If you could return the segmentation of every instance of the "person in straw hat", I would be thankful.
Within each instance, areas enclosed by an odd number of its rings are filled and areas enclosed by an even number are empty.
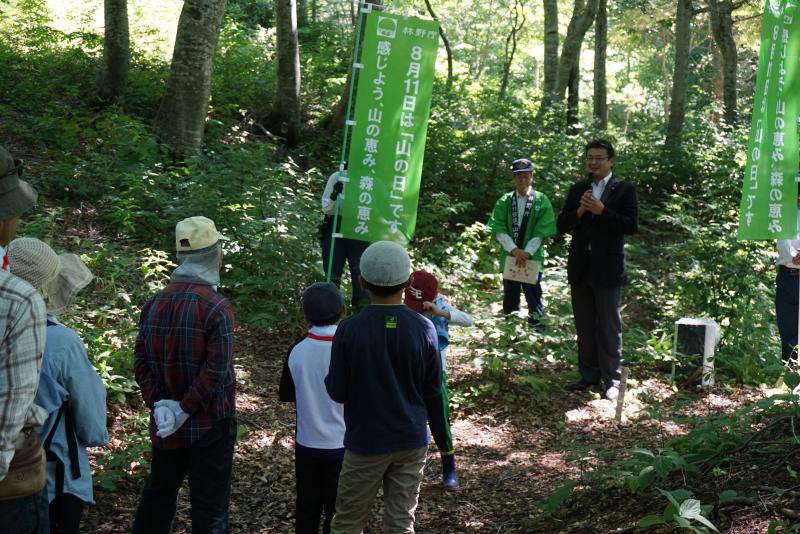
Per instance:
[[[2,262],[0,269],[7,270],[8,262],[3,249],[14,237],[22,214],[34,206],[38,196],[37,191],[21,178],[23,173],[24,163],[21,159],[16,159],[4,148],[0,146],[0,255]]]
[[[42,424],[46,418],[45,411],[33,403],[38,383],[45,337],[45,306],[39,294],[26,282],[8,272],[8,262],[4,249],[14,237],[22,214],[36,204],[37,192],[21,178],[24,166],[22,160],[16,159],[6,150],[0,146],[0,332],[4,332],[0,344],[0,496],[0,532],[6,534],[38,532],[49,533],[48,513],[45,489],[20,491],[14,484],[21,479],[15,471],[23,463],[20,459],[29,455],[43,456],[43,452],[36,439],[34,428]],[[16,448],[21,441],[32,446]],[[36,475],[44,475],[37,468]]]
[[[47,411],[49,417],[39,431],[48,455],[47,486],[51,530],[63,534],[78,533],[82,511],[87,504],[94,504],[91,472],[86,448],[108,444],[106,424],[106,394],[102,381],[88,359],[84,344],[76,332],[58,322],[56,317],[71,306],[78,292],[90,283],[93,276],[77,254],[66,253],[59,255],[48,245],[36,238],[17,238],[9,244],[7,254],[12,272],[32,285],[43,298],[48,315],[45,347],[40,378],[35,403]]]

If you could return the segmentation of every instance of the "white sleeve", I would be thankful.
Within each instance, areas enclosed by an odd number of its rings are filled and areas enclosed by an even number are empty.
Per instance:
[[[339,173],[338,171],[331,174],[329,177],[322,195],[321,202],[323,214],[328,215],[333,215],[335,207],[336,201],[330,199],[330,196],[333,191],[334,186],[339,178]],[[344,199],[343,195],[339,195]]]
[[[542,237],[533,237],[527,244],[524,249],[527,252],[532,256],[542,244]]]
[[[450,314],[450,320],[447,322],[451,325],[468,327],[473,325],[473,318],[470,314],[461,311],[451,306],[450,305],[448,311]]]
[[[513,249],[517,248],[512,238],[507,234],[503,233],[495,234],[496,239],[507,252],[511,252]]]
[[[787,257],[793,257],[797,254],[797,250],[791,245],[791,240],[777,240],[777,248],[780,256]]]

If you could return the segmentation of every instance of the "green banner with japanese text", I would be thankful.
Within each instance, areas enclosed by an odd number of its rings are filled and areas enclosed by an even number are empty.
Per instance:
[[[439,26],[435,21],[371,11],[367,13],[358,76],[357,93],[350,144],[341,231],[344,237],[367,241],[389,240],[405,244],[414,236],[421,176],[439,37]]]
[[[797,189],[796,178],[800,162],[797,119],[800,106],[800,11],[795,0],[767,0],[764,12],[754,105],[741,198],[738,239],[772,239],[793,238],[797,233]]]

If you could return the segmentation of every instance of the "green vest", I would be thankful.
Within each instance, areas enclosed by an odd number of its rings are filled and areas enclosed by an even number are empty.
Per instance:
[[[533,237],[542,237],[542,244],[531,257],[540,263],[540,270],[543,270],[544,254],[544,242],[545,238],[555,235],[556,231],[555,218],[551,202],[544,193],[534,190],[534,198],[524,236],[522,249]],[[487,226],[493,235],[504,233],[513,238],[512,221],[512,211],[511,204],[514,200],[515,195],[513,191],[503,195],[496,203]],[[503,267],[506,258],[509,254],[503,249],[499,265]],[[520,224],[523,213],[518,213]]]

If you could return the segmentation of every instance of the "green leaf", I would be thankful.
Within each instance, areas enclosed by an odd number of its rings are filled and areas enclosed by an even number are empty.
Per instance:
[[[728,489],[730,490],[724,490],[719,496],[719,502],[720,504],[731,501],[738,495],[736,491]]]
[[[639,474],[638,479],[637,489],[641,490],[645,489],[651,485],[655,479],[656,474],[653,466],[647,466],[641,470]]]
[[[568,481],[551,494],[546,505],[545,510],[551,513],[557,509],[571,494],[578,481]]]
[[[680,505],[671,492],[657,488],[660,493],[667,498],[674,507],[678,510],[680,509]]]
[[[800,373],[791,370],[787,370],[784,375],[784,382],[790,391],[793,391],[800,383]]]
[[[701,511],[701,505],[699,500],[693,499],[686,499],[681,505],[679,511],[681,517],[688,519],[697,521],[718,533],[718,530],[709,520],[702,516]]]
[[[644,517],[638,521],[636,526],[639,528],[647,528],[652,526],[661,524],[665,524],[666,522],[662,516],[656,515],[651,514]]]
[[[700,515],[694,519],[716,532],[719,532],[715,526],[706,518],[701,515]]]
[[[679,527],[688,528],[692,525],[691,524],[689,520],[679,515],[675,515],[673,519]]]

